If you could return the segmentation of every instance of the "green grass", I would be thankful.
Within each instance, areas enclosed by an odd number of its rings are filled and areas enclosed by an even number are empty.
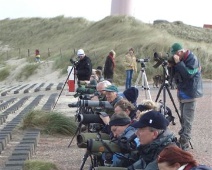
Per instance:
[[[41,132],[52,135],[55,134],[68,135],[72,135],[75,133],[77,126],[75,120],[74,122],[74,118],[67,117],[60,113],[54,112],[47,112],[39,110],[33,110],[26,115],[23,120],[22,127],[23,129],[32,128],[37,128],[41,130]]]
[[[28,64],[26,65],[25,65],[17,75],[16,78],[16,80],[27,80],[31,75],[36,74],[36,69],[40,66],[37,64]]]
[[[59,16],[54,18],[25,18],[0,20],[0,38],[2,42],[1,47],[9,46],[8,51],[0,51],[0,58],[5,61],[14,57],[23,58],[27,58],[27,61],[32,62],[34,59],[34,53],[35,49],[40,49],[41,61],[54,60],[54,69],[60,69],[62,74],[67,74],[67,66],[70,65],[70,58],[75,58],[76,50],[80,48],[83,48],[85,52],[92,60],[93,68],[99,66],[103,66],[108,52],[112,49],[116,51],[117,57],[116,55],[115,83],[119,84],[123,84],[125,80],[125,71],[123,65],[123,58],[130,47],[133,47],[137,58],[145,58],[150,57],[151,61],[147,64],[146,69],[148,77],[151,77],[160,71],[157,69],[153,68],[154,62],[153,56],[154,52],[167,52],[170,50],[170,46],[175,42],[179,42],[183,44],[185,48],[190,49],[200,58],[202,65],[203,73],[203,77],[207,78],[211,78],[211,72],[212,64],[211,60],[212,56],[212,29],[205,29],[191,26],[181,23],[183,22],[163,23],[153,25],[144,23],[132,17],[122,16],[109,16],[97,22],[92,22],[82,18],[67,18],[63,16]],[[27,67],[18,78],[22,78],[27,77],[34,73],[32,68]],[[31,70],[31,74],[26,74]],[[138,76],[135,73],[134,78]],[[140,64],[138,64],[138,68],[140,68]]]
[[[39,161],[29,160],[24,163],[24,168],[22,169],[27,170],[59,170],[55,164],[50,162],[41,161],[41,160]]]
[[[8,67],[4,67],[6,68],[0,69],[0,81],[4,81],[10,74],[10,68]]]

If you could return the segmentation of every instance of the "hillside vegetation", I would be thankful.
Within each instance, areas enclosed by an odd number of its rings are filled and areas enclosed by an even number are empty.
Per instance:
[[[6,61],[12,58],[26,58],[29,63],[34,62],[34,53],[35,49],[39,49],[41,54],[41,59],[47,61],[54,61],[54,70],[61,70],[61,74],[67,74],[67,68],[70,64],[69,59],[76,57],[75,52],[78,48],[83,48],[92,61],[93,68],[103,64],[107,55],[111,49],[115,50],[117,54],[116,59],[115,82],[118,84],[124,84],[125,76],[122,60],[130,47],[133,47],[136,51],[137,58],[150,58],[150,62],[146,63],[146,67],[147,75],[150,76],[160,73],[162,69],[160,67],[156,69],[153,66],[155,62],[153,56],[154,52],[168,52],[171,45],[175,42],[179,42],[183,44],[185,48],[191,49],[200,58],[202,65],[204,78],[212,78],[211,70],[212,72],[212,30],[190,26],[178,21],[172,23],[166,22],[155,22],[155,24],[146,24],[132,17],[122,16],[109,16],[97,22],[92,22],[82,18],[66,18],[63,16],[59,16],[54,18],[31,18],[9,19],[0,20],[0,69],[9,71],[6,62]],[[140,68],[140,63],[138,63],[138,68]],[[9,73],[12,74],[12,68]],[[137,78],[136,74],[133,79]]]

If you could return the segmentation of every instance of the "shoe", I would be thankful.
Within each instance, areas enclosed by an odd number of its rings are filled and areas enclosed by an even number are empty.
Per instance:
[[[180,138],[179,141],[179,145],[182,150],[187,151],[189,150],[189,141],[186,139]]]

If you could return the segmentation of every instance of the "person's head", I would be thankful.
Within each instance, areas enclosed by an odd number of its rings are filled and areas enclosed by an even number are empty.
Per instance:
[[[106,97],[108,102],[112,102],[117,98],[118,94],[118,88],[114,85],[109,85],[111,86],[107,86],[103,91],[105,91]]]
[[[111,50],[109,53],[109,55],[113,57],[114,59],[116,55],[116,54],[114,50]]]
[[[151,110],[151,111],[148,112],[141,116],[139,120],[131,125],[133,127],[138,129],[136,133],[136,134],[139,139],[141,145],[144,145],[152,143],[156,138],[166,130],[169,123],[166,119],[160,112]]]
[[[122,112],[124,112],[128,115],[130,115],[130,112],[136,109],[134,105],[126,99],[122,99],[116,103],[114,107],[114,113],[118,114]]]
[[[136,118],[138,119],[145,113],[151,110],[159,111],[157,103],[151,100],[143,100],[141,104],[139,105],[138,105],[136,114]]]
[[[139,90],[135,87],[131,87],[127,89],[123,92],[122,97],[127,99],[129,101],[134,104],[136,104],[138,96],[139,96]]]
[[[134,54],[134,49],[132,48],[129,49],[129,54],[132,55]]]
[[[79,60],[82,60],[85,56],[84,50],[83,49],[79,49],[77,52],[77,57],[78,55]]]
[[[185,50],[184,50],[182,45],[179,43],[174,43],[171,47],[171,54],[174,55],[178,55],[180,58],[180,60],[183,58]]]
[[[108,86],[112,84],[108,81],[106,80],[103,81],[98,83],[97,82],[96,89],[101,95],[105,95],[106,93],[106,91],[102,91]]]
[[[162,150],[158,156],[157,160],[158,164],[159,170],[177,170],[182,166],[189,163],[189,164],[193,166],[197,166],[197,162],[196,161],[191,154],[191,153],[188,152],[183,150],[177,146],[175,145],[169,145]]]
[[[116,138],[121,136],[125,130],[129,125],[131,122],[131,120],[129,116],[124,112],[120,112],[119,114],[113,114],[110,119],[109,126],[110,124],[111,132],[112,132],[114,137],[116,137]]]

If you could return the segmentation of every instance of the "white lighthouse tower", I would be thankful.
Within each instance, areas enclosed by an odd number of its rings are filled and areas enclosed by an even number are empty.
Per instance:
[[[112,0],[111,7],[111,15],[122,15],[133,16],[134,14],[134,0]]]

